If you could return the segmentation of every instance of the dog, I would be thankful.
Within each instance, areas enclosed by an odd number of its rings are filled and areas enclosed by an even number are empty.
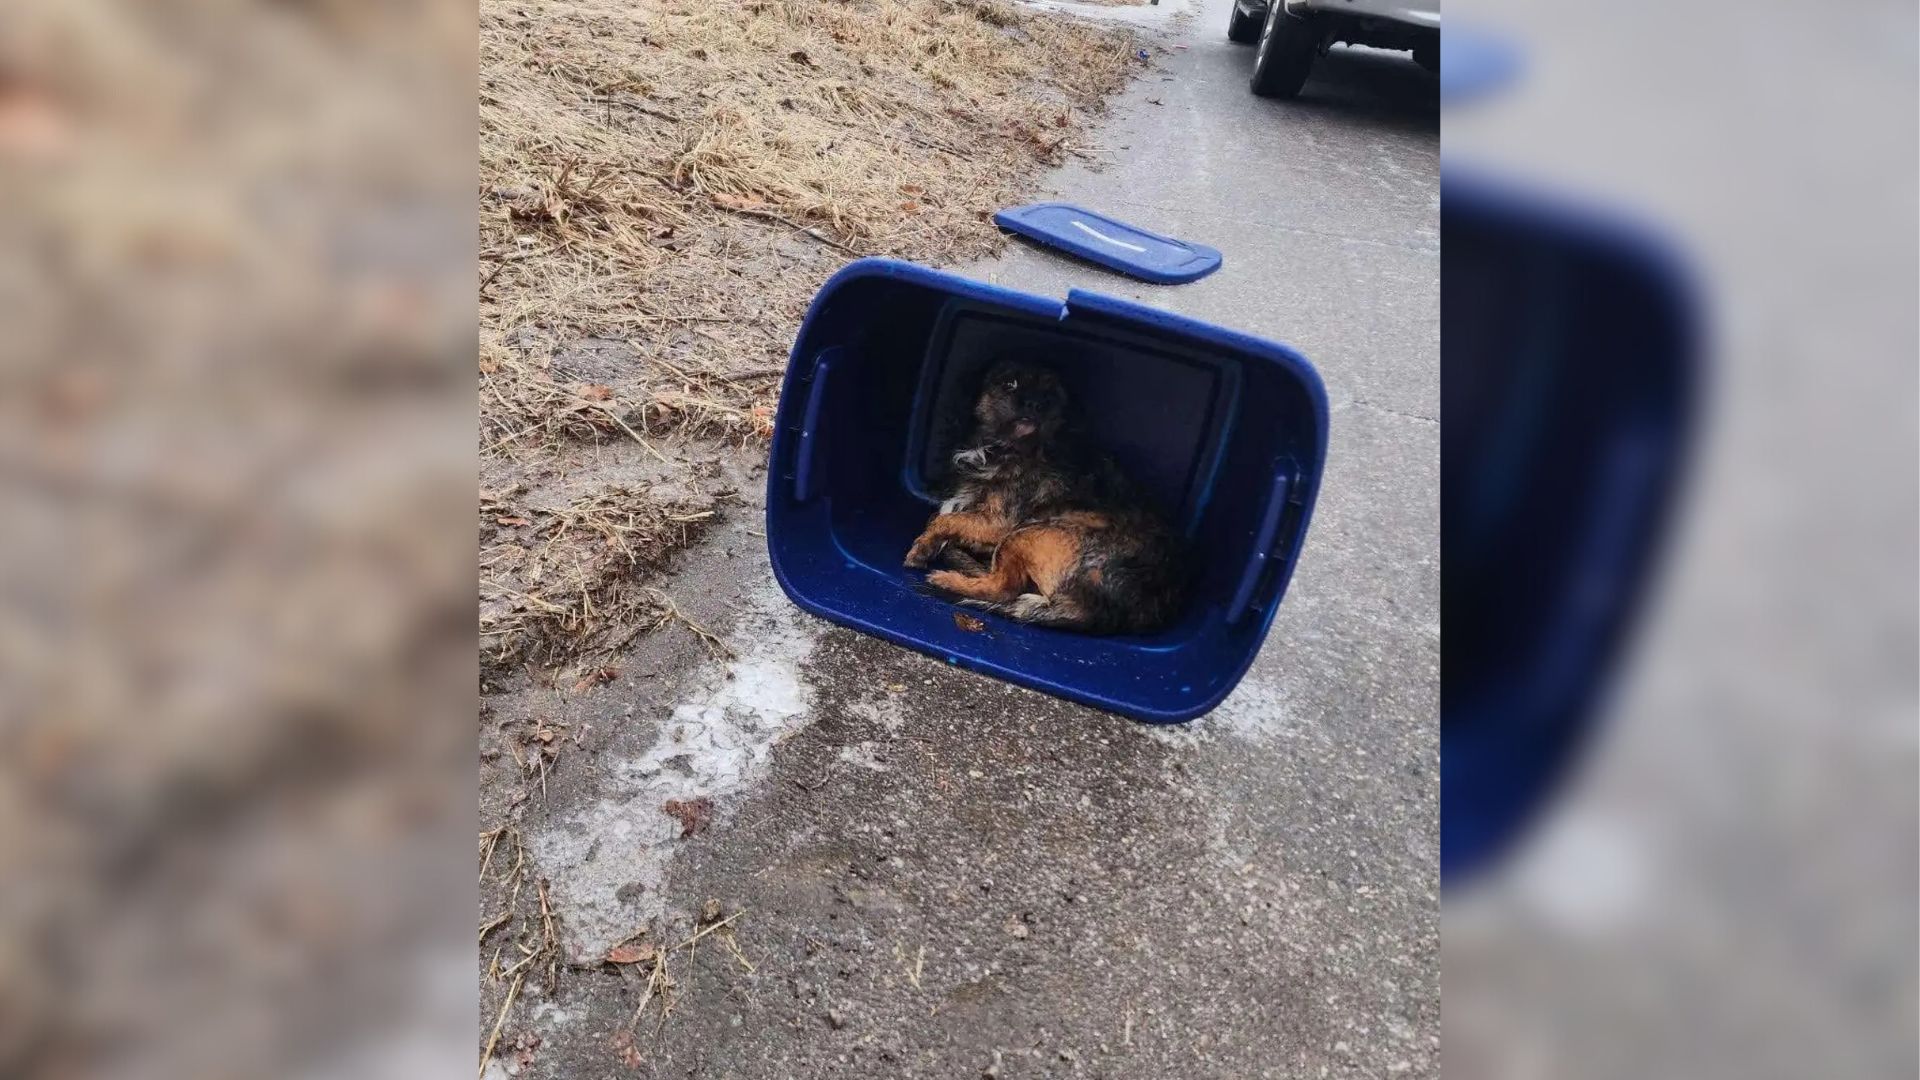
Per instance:
[[[989,368],[973,409],[974,432],[953,458],[958,485],[913,544],[904,561],[909,568],[924,569],[940,559],[948,567],[928,574],[926,585],[963,603],[1024,622],[1096,634],[1148,634],[1172,622],[1183,606],[1189,579],[1181,543],[1112,460],[1088,442],[1070,421],[1070,397],[1058,376],[1045,368],[1003,360]]]

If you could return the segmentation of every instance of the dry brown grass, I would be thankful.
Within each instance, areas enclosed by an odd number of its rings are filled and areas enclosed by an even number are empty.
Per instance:
[[[612,654],[638,634],[682,617],[672,601],[645,583],[677,553],[695,541],[717,514],[712,502],[660,499],[647,489],[615,485],[552,508],[524,507],[515,501],[519,491],[481,492],[480,623],[483,660],[494,669],[525,665],[552,671]],[[688,624],[705,641],[704,629]]]
[[[832,271],[860,253],[945,263],[988,254],[1004,242],[989,221],[992,210],[1023,200],[1022,185],[1041,167],[1076,151],[1076,132],[1135,65],[1130,35],[995,0],[482,0],[480,7],[480,439],[493,483],[506,488],[550,466],[574,468],[582,441],[632,442],[663,463],[655,438],[685,434],[748,443],[768,437],[784,357],[808,299]],[[547,679],[574,665],[589,671],[641,631],[678,618],[676,607],[646,584],[673,551],[695,539],[708,506],[658,501],[644,491],[613,486],[562,509],[517,510],[509,494],[482,506],[481,626],[484,658],[491,670],[525,666]],[[566,355],[585,339],[610,346],[583,368]]]
[[[1085,115],[1129,77],[1132,45],[1126,34],[989,0],[484,0],[481,6],[482,445],[525,450],[565,434],[625,437],[609,416],[745,440],[765,435],[775,381],[751,373],[779,367],[805,302],[821,281],[852,254],[886,254],[939,263],[987,254],[1002,243],[987,215],[1021,199],[1021,185],[1036,169],[1069,153]],[[608,382],[616,405],[581,408],[572,389],[550,377],[544,363],[555,347],[587,335],[627,341],[638,360]]]

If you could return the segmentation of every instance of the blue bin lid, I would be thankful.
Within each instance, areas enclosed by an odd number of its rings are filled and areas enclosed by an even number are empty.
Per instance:
[[[1498,36],[1475,29],[1460,27],[1456,21],[1442,34],[1440,83],[1443,104],[1460,104],[1472,99],[1493,96],[1519,79],[1523,66],[1522,54],[1516,45]]]
[[[1161,284],[1176,284],[1194,281],[1220,268],[1222,254],[1213,248],[1155,234],[1079,206],[1057,202],[1044,202],[998,211],[993,219],[1000,227],[1141,280]]]

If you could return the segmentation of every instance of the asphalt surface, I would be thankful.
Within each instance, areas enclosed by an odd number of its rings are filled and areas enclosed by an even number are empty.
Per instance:
[[[770,579],[757,515],[758,464],[721,456],[714,464],[747,503],[683,561],[667,589],[733,648],[733,659],[712,658],[686,633],[648,636],[613,683],[587,694],[502,697],[496,712],[541,711],[589,732],[526,820],[530,854],[552,885],[569,951],[587,959],[643,924],[686,930],[707,900],[743,914],[728,930],[675,957],[671,1014],[656,1006],[626,1035],[644,980],[596,970],[563,979],[556,999],[530,984],[507,1036],[537,1035],[538,1052],[495,1061],[493,1076],[1384,1077],[1438,1076],[1439,295],[1437,82],[1400,55],[1335,50],[1297,103],[1264,102],[1247,92],[1251,50],[1226,42],[1224,0],[1208,0],[1164,29],[1165,55],[1116,105],[1089,152],[1108,164],[1068,166],[1046,178],[1047,193],[1223,250],[1224,269],[1188,287],[1143,286],[1026,246],[965,272],[1048,295],[1092,287],[1288,342],[1319,366],[1332,404],[1331,448],[1317,512],[1295,579],[1257,664],[1225,706],[1183,729],[1153,729],[1001,684],[820,622],[791,608]],[[714,820],[684,840],[663,801],[712,797]]]

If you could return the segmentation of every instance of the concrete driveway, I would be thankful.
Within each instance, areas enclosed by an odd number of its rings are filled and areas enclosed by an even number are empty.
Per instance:
[[[705,454],[745,503],[683,562],[666,589],[730,644],[732,659],[710,656],[688,633],[647,636],[614,682],[582,695],[528,691],[493,707],[567,718],[582,741],[526,815],[527,850],[551,886],[568,950],[587,959],[647,922],[687,929],[709,899],[739,920],[674,959],[673,1011],[628,1028],[645,980],[593,967],[567,974],[552,999],[530,984],[508,1032],[539,1037],[538,1053],[495,1061],[493,1075],[789,1077],[1369,1077],[1438,1076],[1439,294],[1437,82],[1400,55],[1335,51],[1297,103],[1262,102],[1247,91],[1251,51],[1225,41],[1226,0],[1208,0],[1164,30],[1165,56],[1121,99],[1089,153],[1108,165],[1059,169],[1047,192],[1225,252],[1224,269],[1189,287],[1139,285],[1023,246],[965,272],[1053,296],[1086,286],[1290,342],[1320,366],[1332,405],[1331,447],[1318,510],[1292,589],[1255,668],[1223,708],[1184,729],[1153,729],[996,683],[809,618],[785,603],[768,572],[757,509],[762,478],[752,461]],[[706,796],[714,819],[687,838],[662,803]]]

